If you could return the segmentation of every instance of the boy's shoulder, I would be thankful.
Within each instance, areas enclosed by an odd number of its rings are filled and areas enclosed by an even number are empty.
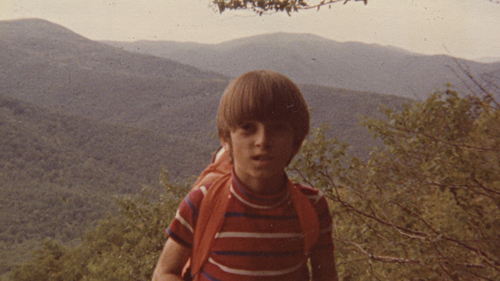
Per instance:
[[[308,186],[303,185],[298,183],[294,183],[294,186],[300,190],[309,200],[313,205],[315,205],[324,197],[323,192],[319,189]]]
[[[320,193],[320,190],[309,186],[304,185],[297,183],[293,183],[296,188],[299,188],[304,195],[315,195]]]

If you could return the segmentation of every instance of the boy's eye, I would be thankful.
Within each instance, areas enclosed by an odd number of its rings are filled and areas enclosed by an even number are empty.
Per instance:
[[[242,125],[241,124],[240,128],[245,131],[251,131],[255,129],[255,125],[251,123],[246,123]]]

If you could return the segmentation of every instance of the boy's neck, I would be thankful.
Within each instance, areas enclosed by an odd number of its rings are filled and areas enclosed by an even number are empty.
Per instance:
[[[276,177],[263,180],[251,178],[243,179],[238,176],[235,171],[235,175],[244,187],[255,194],[268,196],[278,194],[284,190],[287,186],[287,177],[284,171],[282,177]]]

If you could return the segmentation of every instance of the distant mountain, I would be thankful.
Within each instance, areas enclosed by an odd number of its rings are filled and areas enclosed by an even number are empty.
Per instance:
[[[491,63],[500,62],[500,57],[494,57],[488,56],[490,57],[481,57],[474,60],[480,62],[485,63]]]
[[[218,141],[213,137],[215,114],[219,98],[230,79],[214,72],[204,71],[167,59],[126,51],[84,38],[62,27],[43,20],[32,19],[0,22],[0,54],[7,59],[0,61],[0,92],[4,95],[63,112],[105,122],[152,130],[183,138],[195,140],[215,148]],[[320,103],[314,104],[315,98],[311,98],[310,105],[313,109],[313,124],[324,123],[334,124],[332,131],[339,135],[345,135],[344,130],[352,130],[356,125],[358,115],[364,113],[363,108],[369,108],[373,112],[379,105],[384,103],[401,104],[404,100],[399,99],[389,102],[395,96],[383,97],[379,95],[325,87],[311,86],[307,84],[301,86],[306,96],[323,96]],[[345,111],[347,102],[353,110]],[[363,148],[361,143],[352,144]],[[320,110],[328,107],[328,111]],[[233,45],[242,41],[235,41]]]
[[[46,21],[33,19],[0,22],[0,53],[2,57],[0,61],[0,94],[81,116],[113,123],[124,123],[131,126],[153,128],[163,132],[170,133],[181,131],[188,125],[189,120],[182,121],[178,116],[188,112],[176,112],[187,109],[178,103],[189,103],[200,108],[190,114],[196,114],[204,109],[198,98],[221,92],[229,81],[220,74],[205,71],[170,60],[147,55],[132,53],[84,38],[62,27]],[[212,131],[213,125],[206,130],[194,131],[195,135],[190,137],[204,136]]]
[[[457,64],[461,65],[477,78],[488,81],[492,79],[499,83],[500,77],[490,77],[493,71],[500,69],[500,62],[488,64],[454,58],[443,55],[430,56],[417,54],[393,47],[384,47],[379,45],[350,42],[341,43],[310,34],[274,33],[233,40],[215,45],[164,41],[111,42],[103,41],[108,44],[138,53],[150,54],[168,58],[203,69],[218,72],[227,76],[234,77],[250,70],[259,69],[271,69],[285,74],[298,83],[307,83],[361,91],[366,91],[420,99],[439,88],[444,89],[447,83],[458,89],[466,89],[469,83]]]
[[[215,72],[205,71],[167,59],[126,51],[84,38],[63,27],[43,20],[32,19],[0,22],[0,53],[4,59],[0,60],[0,91],[1,95],[73,116],[150,131],[181,140],[192,141],[206,148],[195,151],[201,155],[207,155],[219,145],[214,135],[215,127],[214,121],[219,99],[230,79]],[[373,93],[352,91],[309,84],[300,85],[313,110],[312,121],[314,127],[326,122],[332,126],[332,134],[350,143],[362,154],[366,146],[374,143],[357,125],[359,115],[375,116],[379,105],[384,104],[394,108],[409,100]],[[191,157],[168,159],[167,166],[179,176],[187,175],[172,166],[187,167],[191,161]],[[185,149],[166,145],[164,150]]]
[[[206,155],[219,144],[213,135],[215,127],[214,120],[219,99],[230,79],[215,72],[202,70],[164,58],[130,52],[84,38],[61,26],[43,20],[31,19],[0,22],[0,55],[0,96],[25,102],[64,114],[114,125],[121,125],[175,138],[187,144],[192,141],[206,148],[197,150],[197,154]],[[325,122],[332,126],[332,134],[340,137],[361,149],[373,141],[356,133],[358,116],[362,114],[370,116],[376,115],[376,109],[381,103],[394,108],[409,100],[367,92],[360,92],[308,84],[300,85],[313,110],[313,127]],[[191,162],[191,157],[167,159],[173,164],[183,168]],[[171,151],[180,148],[168,145],[166,141],[164,151]],[[247,44],[245,40],[221,45]],[[181,169],[175,169],[175,175],[185,176]]]
[[[0,222],[0,275],[32,249],[46,236],[67,241],[74,239],[112,207],[112,196],[137,192],[145,185],[157,186],[159,170],[165,166],[174,180],[183,180],[197,174],[208,161],[211,152],[217,148],[214,119],[219,99],[230,78],[211,71],[205,71],[171,60],[150,55],[138,54],[86,39],[62,27],[45,21],[33,19],[0,22],[0,180],[0,210],[2,214]],[[376,109],[381,105],[394,109],[411,100],[389,95],[349,90],[309,84],[299,84],[312,110],[312,127],[327,123],[331,128],[329,134],[347,142],[353,146],[352,152],[361,157],[368,155],[366,147],[376,144],[363,128],[357,126],[359,116],[381,116]]]

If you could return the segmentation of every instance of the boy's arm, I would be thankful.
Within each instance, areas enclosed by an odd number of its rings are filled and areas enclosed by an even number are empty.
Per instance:
[[[191,255],[191,249],[185,247],[178,243],[174,240],[169,238],[166,243],[153,274],[153,281],[183,281],[181,276],[183,268]]]
[[[334,258],[333,251],[328,251],[326,252],[320,251],[318,252],[313,252],[310,258],[312,271],[312,281],[335,281],[339,280],[338,275],[336,269]]]

